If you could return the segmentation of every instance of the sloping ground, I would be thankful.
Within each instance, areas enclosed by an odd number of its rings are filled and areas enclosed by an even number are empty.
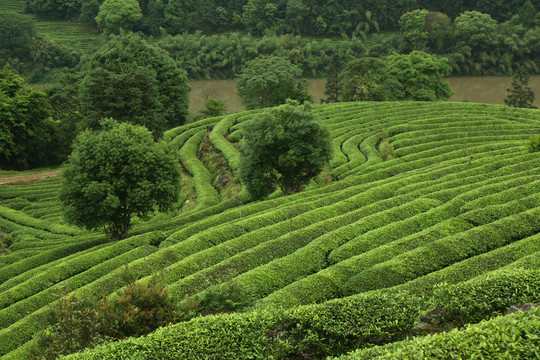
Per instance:
[[[271,331],[288,334],[293,330],[278,331],[276,324],[296,323],[312,329],[314,318],[326,319],[327,323],[353,321],[366,309],[390,328],[361,327],[338,347],[338,330],[313,334],[328,339],[328,346],[312,356],[337,355],[351,349],[396,340],[413,326],[419,314],[432,304],[428,301],[410,304],[408,299],[431,296],[437,283],[460,284],[499,269],[536,269],[540,266],[540,154],[526,152],[526,141],[540,130],[540,111],[467,103],[372,103],[366,102],[314,106],[314,111],[331,131],[334,149],[330,172],[334,180],[323,186],[313,182],[304,192],[283,198],[278,192],[265,201],[247,202],[244,192],[230,198],[198,149],[206,137],[222,158],[223,165],[233,172],[238,168],[237,142],[241,137],[243,128],[256,112],[247,112],[203,120],[168,131],[164,137],[177,148],[194,196],[179,214],[160,214],[150,221],[137,223],[130,238],[110,244],[102,234],[85,232],[64,224],[57,198],[61,180],[55,177],[24,186],[0,186],[0,228],[10,243],[10,254],[0,257],[0,354],[11,360],[25,358],[33,343],[29,342],[42,323],[47,305],[54,301],[55,286],[66,281],[77,295],[93,297],[109,294],[123,286],[120,274],[125,263],[145,282],[155,269],[167,268],[170,294],[178,298],[235,292],[244,309],[256,310],[245,315],[223,315],[194,320],[157,334],[159,341],[166,341],[165,334],[184,336],[187,345],[199,326],[245,326],[253,321],[270,325],[258,335],[265,339]],[[236,358],[266,358],[269,344],[263,342],[258,356],[248,337],[242,357],[236,352]],[[350,301],[355,302],[355,311],[338,315],[340,306],[346,309]],[[377,300],[388,296],[388,312]],[[265,317],[279,307],[279,319]],[[199,358],[219,358],[223,352]],[[141,339],[138,349],[150,346]],[[392,318],[408,307],[401,318]],[[344,300],[331,300],[352,295]]]

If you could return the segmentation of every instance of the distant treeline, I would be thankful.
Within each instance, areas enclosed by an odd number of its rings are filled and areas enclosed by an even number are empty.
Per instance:
[[[424,9],[445,13],[452,19],[464,12],[473,10],[488,14],[494,19],[500,22],[508,20],[529,2],[537,12],[540,8],[540,0],[458,0],[454,1],[440,0],[346,0],[330,2],[319,0],[138,0],[143,16],[135,30],[154,35],[165,33],[172,34],[200,31],[207,33],[238,31],[245,31],[256,35],[289,33],[314,36],[352,35],[375,30],[397,30],[398,21],[402,14],[415,9]],[[40,17],[82,21],[93,24],[103,0],[26,0],[27,11],[34,13]]]

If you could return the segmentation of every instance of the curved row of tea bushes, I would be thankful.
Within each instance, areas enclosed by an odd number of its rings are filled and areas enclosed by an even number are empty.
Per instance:
[[[343,356],[332,358],[334,360],[386,359],[390,360],[417,359],[421,358],[430,359],[454,358],[460,359],[534,359],[539,357],[540,339],[538,335],[540,319],[540,306],[529,311],[494,318],[474,325],[470,325],[463,329],[455,329],[451,331],[395,343],[384,346],[378,346],[353,352]]]
[[[73,235],[79,235],[85,232],[78,228],[74,227],[50,223],[35,218],[27,215],[19,211],[0,206],[0,217],[26,227],[34,228],[48,231],[54,234]]]
[[[207,207],[219,203],[220,198],[218,193],[212,185],[212,175],[202,162],[198,159],[197,154],[199,146],[206,134],[206,130],[201,130],[185,142],[179,152],[180,159],[185,168],[193,175],[194,184],[197,194],[197,206]]]
[[[188,123],[175,128],[170,129],[164,132],[163,137],[164,141],[176,143],[174,139],[178,136],[185,136],[182,134],[197,132],[193,129],[200,129],[205,128],[210,125],[212,125],[221,119],[219,115],[218,117],[214,117],[202,119],[197,121]],[[182,143],[177,143],[179,148],[183,142],[177,140]]]
[[[357,167],[365,163],[367,160],[366,156],[361,152],[359,148],[360,144],[364,139],[364,135],[356,135],[348,138],[342,145],[342,149],[343,153],[348,157],[349,162],[333,169],[332,172],[332,176],[339,178],[342,173],[351,169],[352,168]]]
[[[237,115],[230,115],[225,117],[215,125],[212,131],[210,132],[209,137],[210,142],[214,145],[215,148],[222,152],[228,164],[231,168],[234,173],[238,170],[239,162],[239,154],[237,149],[230,142],[225,139],[225,135],[237,120]]]
[[[128,358],[161,359],[266,359],[283,359],[301,356],[312,358],[324,358],[325,356],[343,353],[354,348],[385,343],[403,338],[413,325],[415,320],[423,310],[421,299],[405,294],[384,294],[372,293],[333,301],[323,304],[300,307],[290,310],[278,310],[271,312],[252,312],[244,314],[229,314],[200,317],[187,322],[162,328],[145,337],[107,344],[90,351],[68,356],[65,359],[124,359]]]
[[[28,280],[0,293],[0,311],[10,305],[52,286],[88,269],[131,250],[135,247],[144,246],[145,239],[139,236],[130,238],[126,240],[113,243],[108,246],[102,247],[93,251],[86,251],[79,256],[75,256],[70,259],[62,261],[52,268],[45,269]]]
[[[501,177],[496,181],[490,179],[482,183],[475,183],[474,186],[457,187],[454,192],[458,195],[435,209],[402,222],[398,223],[394,226],[383,228],[371,234],[365,234],[349,241],[333,251],[329,256],[329,260],[333,263],[337,263],[353,256],[372,249],[374,247],[383,245],[389,240],[395,239],[391,234],[396,234],[406,235],[418,231],[442,221],[458,215],[461,210],[463,204],[467,204],[468,199],[474,199],[507,189],[512,186],[528,185],[525,181],[534,179],[534,177],[520,178],[504,181]],[[427,191],[425,192],[417,192],[413,196],[429,196],[427,197],[438,199],[436,192]],[[517,206],[512,205],[504,216],[499,217],[507,216],[517,212]],[[529,208],[535,207],[534,200],[538,196],[534,196],[529,203]],[[469,212],[470,216],[461,216],[461,218],[469,222],[473,215]],[[451,188],[451,184],[446,184],[445,194]],[[523,208],[526,204],[518,205]]]
[[[350,213],[362,204],[367,205],[371,202],[385,199],[392,196],[394,186],[387,186],[369,189],[364,192],[359,192],[355,189],[345,189],[335,196],[330,196],[315,200],[313,204],[308,203],[304,206],[295,205],[287,210],[283,208],[279,210],[271,210],[268,214],[263,213],[250,219],[237,218],[236,222],[229,226],[225,225],[200,232],[183,241],[179,246],[197,247],[199,251],[235,238],[242,235],[248,239],[253,236],[256,243],[260,242],[259,238],[266,241],[294,231],[302,231],[302,228],[318,222],[335,222],[332,218],[340,215],[349,221],[354,221],[355,213]],[[289,217],[297,212],[299,213],[294,217]],[[261,203],[256,203],[251,206],[256,206]]]
[[[265,298],[261,299],[255,306],[259,308],[288,307],[320,302],[340,296],[343,292],[342,288],[351,277],[360,272],[409,250],[430,242],[438,240],[442,237],[457,234],[473,227],[464,221],[457,219],[450,219],[438,223],[433,226],[404,237],[405,233],[401,234],[402,224],[409,219],[393,223],[375,230],[365,233],[370,238],[378,239],[383,238],[386,245],[373,245],[373,249],[359,255],[340,261],[331,258],[332,252],[328,258],[328,263],[332,264],[318,272],[300,279],[276,291]],[[387,238],[398,238],[393,241],[386,241]]]
[[[82,251],[97,245],[101,244],[105,241],[104,236],[100,235],[101,236],[94,236],[86,238],[82,237],[80,240],[72,244],[61,246],[51,250],[41,252],[33,256],[28,257],[4,267],[0,273],[0,284],[15,276],[42,265],[62,258],[77,252]]]
[[[540,298],[540,270],[535,270],[520,268],[508,270],[504,269],[488,273],[458,284],[443,284],[437,287],[434,296],[438,303],[444,307],[444,320],[459,325],[478,322],[489,317],[504,314],[510,306],[538,302]]]
[[[400,202],[397,198],[393,201],[380,201],[382,208],[376,209],[375,204],[361,208],[361,212],[356,211],[313,224],[301,230],[294,230],[277,238],[254,244],[246,251],[237,255],[225,257],[223,263],[219,264],[212,269],[206,269],[172,285],[170,289],[172,294],[191,294],[215,283],[220,283],[234,277],[226,286],[239,288],[239,295],[246,302],[265,296],[273,291],[326,266],[326,254],[341,241],[346,241],[347,236],[340,237],[336,235],[330,243],[327,234],[336,232],[344,235],[365,232],[389,222],[398,220],[437,206],[440,202],[424,199],[417,199],[399,206]],[[360,219],[353,223],[347,224],[351,217]]]
[[[503,247],[467,259],[453,264],[447,267],[417,278],[404,284],[387,289],[390,291],[406,290],[416,294],[421,294],[433,292],[433,287],[443,282],[454,284],[469,280],[488,272],[503,269],[509,270],[517,268],[540,269],[540,234],[536,234]]]
[[[444,238],[398,256],[389,261],[379,264],[352,277],[344,287],[345,294],[351,294],[401,284],[428,273],[435,271],[472,256],[477,255],[540,232],[540,206],[533,209],[501,219],[491,223],[451,236]]]
[[[46,317],[49,310],[48,306],[55,301],[58,290],[52,286],[41,292],[0,311],[0,320],[12,324],[0,330],[0,343],[4,344],[0,350],[0,356],[16,349],[31,340],[34,335],[46,325]],[[156,250],[152,246],[142,245],[97,265],[70,278],[66,281],[70,289],[78,289],[73,293],[88,298],[99,298],[112,292],[126,284],[121,275],[125,264],[130,264],[138,260],[146,258]],[[107,277],[114,273],[114,286],[110,287],[105,286],[103,279]],[[14,322],[18,317],[18,321]]]

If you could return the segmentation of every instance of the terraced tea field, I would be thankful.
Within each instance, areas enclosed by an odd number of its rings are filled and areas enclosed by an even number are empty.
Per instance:
[[[496,280],[498,285],[513,278],[517,288],[512,294],[532,290],[530,302],[539,302],[540,232],[540,154],[526,151],[527,140],[540,132],[540,111],[470,103],[366,102],[314,106],[314,112],[326,125],[332,134],[334,153],[328,171],[330,175],[310,184],[305,191],[285,197],[276,192],[266,201],[248,202],[245,194],[227,191],[233,181],[218,175],[198,149],[209,144],[222,169],[234,173],[238,168],[237,142],[241,139],[243,128],[257,112],[252,111],[203,120],[168,131],[165,136],[178,150],[185,173],[186,206],[176,214],[159,214],[149,221],[138,221],[128,239],[110,243],[103,234],[81,230],[64,224],[57,196],[62,181],[58,176],[27,185],[0,185],[0,236],[9,243],[9,254],[0,256],[0,355],[7,359],[25,359],[33,347],[32,338],[44,320],[48,305],[55,301],[55,289],[65,281],[78,296],[99,298],[125,286],[120,275],[125,264],[145,282],[155,269],[166,269],[169,292],[174,298],[199,297],[211,293],[226,293],[231,289],[242,304],[237,313],[202,317],[161,330],[145,339],[134,339],[106,346],[92,355],[79,355],[72,358],[168,358],[202,359],[262,359],[291,351],[318,358],[400,339],[418,322],[419,317],[435,307],[434,286],[443,282],[453,291]],[[496,292],[489,294],[505,306],[517,298]],[[452,296],[454,308],[460,308],[459,295]]]

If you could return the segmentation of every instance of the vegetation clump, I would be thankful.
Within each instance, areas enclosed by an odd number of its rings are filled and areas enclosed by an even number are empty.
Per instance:
[[[290,194],[300,191],[307,182],[319,173],[331,157],[331,146],[329,133],[313,115],[309,103],[301,105],[297,102],[288,100],[286,104],[270,109],[255,117],[245,128],[244,136],[240,146],[240,159],[239,178],[253,199],[261,199],[272,193],[278,185],[284,194]]]
[[[181,125],[186,119],[188,112],[190,86],[184,71],[178,68],[172,59],[164,51],[149,44],[139,36],[131,34],[113,37],[101,48],[94,54],[88,64],[88,71],[80,83],[78,94],[84,117],[84,121],[87,128],[98,129],[100,119],[111,117],[118,121],[147,126],[157,139],[166,129]]]
[[[302,73],[301,69],[285,58],[273,56],[260,57],[248,62],[236,81],[239,96],[243,105],[248,109],[255,109],[275,106],[285,103],[285,99],[292,99],[301,102],[311,100],[311,96],[307,92],[307,80],[303,79],[298,79]]]
[[[165,143],[155,143],[149,131],[143,127],[117,122],[110,119],[101,122],[102,131],[85,131],[76,138],[73,151],[63,171],[64,182],[60,196],[67,220],[71,223],[91,229],[103,228],[114,239],[127,237],[133,215],[144,216],[159,208],[162,212],[171,209],[178,199],[178,191],[180,183],[180,171],[177,157]]]

